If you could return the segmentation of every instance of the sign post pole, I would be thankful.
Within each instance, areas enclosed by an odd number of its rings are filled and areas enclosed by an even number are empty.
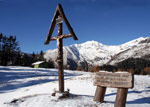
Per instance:
[[[126,101],[128,90],[127,88],[118,88],[117,93],[117,94],[115,102],[115,107],[125,107]]]
[[[106,90],[106,87],[103,87],[97,86],[94,98],[94,101],[99,101],[97,102],[103,103]]]
[[[118,88],[117,93],[116,99],[115,101],[115,105],[113,106],[118,107],[125,107],[126,103],[127,94],[128,92],[128,88],[133,88],[134,84],[134,78],[133,74],[125,72],[116,73],[108,72],[97,72],[95,78],[95,80],[94,85],[97,86],[94,98],[93,100],[98,102],[103,103],[106,90],[107,87]]]

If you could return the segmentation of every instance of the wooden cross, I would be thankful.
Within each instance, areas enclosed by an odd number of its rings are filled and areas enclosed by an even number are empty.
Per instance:
[[[59,81],[59,92],[64,92],[64,78],[63,63],[63,43],[62,39],[64,38],[73,37],[74,40],[78,40],[78,39],[75,34],[66,17],[64,13],[61,5],[59,3],[58,5],[55,12],[50,26],[47,37],[46,36],[45,44],[49,44],[50,41],[57,40],[58,55],[57,59],[58,65]],[[62,25],[63,19],[70,33],[68,34],[62,34],[62,27],[63,23]],[[58,26],[58,35],[55,37],[51,37],[54,30],[56,23]]]

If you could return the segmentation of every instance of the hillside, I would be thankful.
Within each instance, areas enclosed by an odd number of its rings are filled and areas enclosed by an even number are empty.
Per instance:
[[[144,58],[148,56],[150,56],[149,51],[150,53],[150,37],[145,37],[147,38],[141,37],[137,39],[136,39],[120,45],[114,46],[105,45],[95,41],[88,41],[84,43],[80,44],[76,44],[68,46],[63,47],[64,59],[64,64],[65,68],[68,68],[75,69],[79,66],[83,68],[89,65],[97,65],[102,66],[100,65],[108,64],[115,65],[115,64],[125,60],[132,57],[135,58]],[[44,56],[47,61],[51,60],[51,61],[55,62],[57,55],[57,49],[53,49],[55,50],[48,50]],[[57,66],[56,62],[55,65]]]

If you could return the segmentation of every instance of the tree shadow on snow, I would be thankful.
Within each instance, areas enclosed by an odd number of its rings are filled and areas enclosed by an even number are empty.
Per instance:
[[[126,104],[150,104],[150,97],[144,97],[142,98],[136,99],[132,101],[127,101]],[[115,103],[115,99],[114,101],[106,101],[104,98],[104,103],[109,103],[114,104]]]
[[[3,85],[5,86],[0,87],[0,93],[5,93],[10,90],[12,91],[12,90],[25,87],[31,86],[44,83],[56,81],[59,79],[43,79],[41,80],[34,80],[28,81],[24,83],[15,83],[15,85],[13,84]]]
[[[15,67],[11,66],[8,66],[4,67],[6,66],[2,66],[1,65],[0,70],[9,71],[36,71],[49,72],[49,70],[45,68],[36,68],[24,67],[20,67],[20,68],[13,66]],[[25,69],[24,70],[24,68],[25,68]]]
[[[70,93],[68,99],[78,99],[83,100],[81,99],[88,98],[93,99],[94,97],[95,96],[87,95],[82,95],[74,94]]]
[[[128,94],[135,93],[142,93],[142,91],[128,91]],[[117,95],[117,92],[113,93],[107,94],[104,96],[108,96]]]
[[[136,99],[132,101],[128,101],[127,104],[150,104],[150,97],[144,97],[142,98]]]
[[[34,69],[30,68],[24,69],[15,69],[3,68],[1,67],[0,69],[4,71],[0,71],[0,93],[4,93],[8,91],[12,91],[12,90],[24,87],[32,86],[35,85],[49,82],[58,81],[58,72],[54,70],[42,69],[44,70],[40,69]],[[64,72],[65,78],[66,79],[73,78],[71,77],[82,75],[80,74],[68,73]],[[37,78],[39,77],[39,79],[34,80],[31,78]],[[25,79],[25,80],[17,81],[20,79]],[[23,82],[26,80],[28,81],[27,82]],[[49,80],[49,77],[53,77],[51,78]],[[40,78],[41,76],[42,78],[41,80]],[[31,80],[27,80],[28,79],[32,79]],[[27,72],[22,72],[25,71]],[[5,72],[6,71],[8,72]],[[33,72],[30,72],[31,71]]]
[[[81,95],[75,94],[71,94],[72,98],[82,97],[86,97],[93,98],[95,96],[87,95]]]
[[[150,104],[150,97],[142,97],[144,98],[139,98],[132,101],[127,101],[126,104]],[[80,99],[81,98],[82,100],[82,97],[87,97],[91,99],[92,98],[93,100],[94,96],[87,95],[83,95],[71,94],[70,98],[73,99]],[[114,104],[115,102],[115,98],[114,101],[106,101],[104,97],[104,103],[109,103]],[[117,94],[115,93],[111,93],[113,94],[109,94],[105,95],[105,97],[108,96],[115,95]],[[138,92],[132,91],[129,93],[140,93]],[[115,96],[115,97],[116,97],[117,96]]]
[[[150,92],[150,87],[146,87],[147,91],[146,89],[145,92]]]
[[[139,98],[132,101],[127,101],[126,104],[150,104],[150,97],[142,97],[144,98]],[[143,91],[128,91],[128,94],[134,93],[139,94],[143,92],[149,92],[150,90],[147,90]],[[105,97],[115,95],[115,99],[116,97],[117,93],[109,93],[111,94],[106,94]],[[113,101],[106,101],[104,97],[104,103],[109,103],[114,104],[115,102],[115,100]],[[149,88],[150,88],[150,87],[146,87]],[[128,98],[128,95],[127,96]]]

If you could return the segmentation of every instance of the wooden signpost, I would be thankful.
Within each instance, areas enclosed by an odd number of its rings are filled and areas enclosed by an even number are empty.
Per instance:
[[[134,78],[132,74],[131,73],[123,72],[114,73],[110,72],[97,72],[95,78],[94,85],[97,86],[95,94],[94,101],[97,101],[102,103],[104,100],[105,93],[106,91],[106,87],[118,88],[117,93],[115,104],[115,107],[125,107],[126,101],[128,90],[128,88],[133,88],[134,82]]]
[[[57,40],[58,55],[57,59],[58,65],[59,81],[59,92],[64,92],[64,78],[63,63],[63,38],[73,37],[74,40],[78,40],[78,39],[75,34],[66,17],[64,13],[61,5],[59,3],[58,5],[55,12],[50,26],[47,37],[46,36],[45,44],[49,44],[50,41]],[[63,34],[62,31],[63,21],[64,21],[70,33],[68,34]],[[54,30],[56,23],[58,26],[58,35],[55,37],[51,37]]]

